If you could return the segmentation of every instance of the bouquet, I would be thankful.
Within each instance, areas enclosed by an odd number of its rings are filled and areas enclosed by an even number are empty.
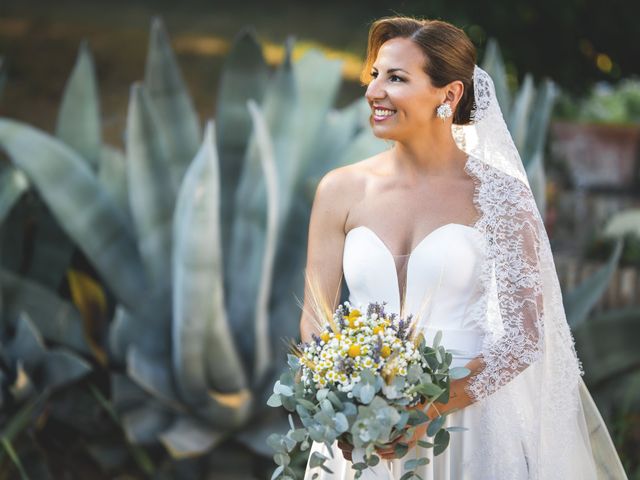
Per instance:
[[[355,309],[347,300],[333,312],[327,312],[317,334],[313,333],[311,342],[291,345],[287,368],[273,387],[273,393],[267,402],[270,407],[282,407],[296,415],[301,426],[296,426],[293,416],[289,414],[290,430],[284,435],[272,433],[267,442],[275,450],[274,461],[278,465],[271,478],[296,478],[288,456],[297,445],[303,451],[310,447],[310,441],[324,442],[329,448],[337,439],[354,446],[352,467],[356,470],[355,478],[360,478],[367,469],[384,469],[375,447],[382,447],[397,440],[394,447],[395,457],[402,458],[408,451],[408,445],[401,440],[413,438],[417,426],[429,422],[426,435],[434,441],[418,440],[420,446],[434,449],[434,456],[442,453],[449,445],[449,431],[466,429],[459,427],[443,428],[446,414],[430,418],[423,412],[436,401],[444,403],[448,402],[450,381],[467,376],[471,372],[465,367],[449,368],[453,356],[440,345],[442,332],[438,331],[430,347],[416,328],[413,314],[406,318],[385,311],[386,302],[368,304]],[[418,466],[428,464],[430,460],[425,457],[406,460],[403,479],[420,478],[414,471]],[[309,460],[310,467],[334,473],[324,464],[329,458],[315,451]]]

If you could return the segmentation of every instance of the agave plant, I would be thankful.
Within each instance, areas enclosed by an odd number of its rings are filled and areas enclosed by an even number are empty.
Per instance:
[[[633,440],[633,432],[628,432],[630,427],[638,428],[637,419],[633,424],[630,419],[637,418],[640,401],[640,360],[637,347],[638,329],[640,322],[640,307],[632,306],[613,310],[589,316],[589,312],[604,292],[621,256],[626,235],[636,235],[640,228],[640,217],[637,209],[630,209],[618,213],[609,219],[603,229],[604,235],[617,241],[609,260],[601,269],[566,296],[565,303],[577,345],[585,370],[585,379],[601,412],[608,425],[621,452],[621,458],[628,472],[638,468],[636,446]]]
[[[137,241],[148,269],[161,284],[156,304],[145,313],[133,312],[125,305],[120,307],[110,336],[113,355],[126,361],[128,376],[115,376],[114,397],[117,406],[133,381],[145,391],[123,415],[129,436],[141,442],[161,441],[176,458],[201,454],[232,438],[268,455],[267,434],[287,428],[286,420],[265,409],[271,387],[286,359],[283,337],[298,337],[300,310],[295,298],[302,295],[307,225],[313,191],[308,187],[330,168],[385,148],[365,128],[367,116],[362,99],[341,111],[330,110],[340,81],[341,62],[329,60],[317,51],[310,51],[295,64],[292,60],[293,41],[287,40],[284,59],[271,78],[253,33],[245,31],[236,38],[221,80],[215,123],[209,120],[201,147],[180,181],[176,201],[160,204],[157,200],[168,191],[169,176],[163,173],[161,122],[153,123],[161,115],[145,85],[134,88],[129,113],[127,144],[129,195],[134,220],[151,215],[150,206],[165,210],[152,225],[161,250],[144,256],[143,244]],[[132,201],[133,165],[147,163],[146,181],[140,180],[137,189],[143,187],[156,197],[137,213]],[[151,52],[159,44],[168,52],[168,43],[159,30],[152,35]],[[149,321],[157,322],[159,335],[149,336]],[[178,69],[166,61],[159,76]]]
[[[341,63],[312,50],[296,63],[292,61],[293,40],[287,39],[284,61],[271,76],[252,30],[242,31],[235,40],[220,83],[215,121],[209,120],[203,134],[160,19],[154,19],[144,82],[132,85],[123,153],[101,144],[97,89],[87,44],[83,44],[63,102],[56,138],[20,122],[0,118],[0,143],[14,166],[2,179],[13,188],[13,199],[30,184],[37,192],[62,231],[91,263],[116,310],[109,330],[108,366],[112,371],[111,398],[130,442],[143,445],[162,442],[173,456],[180,458],[202,455],[230,439],[243,443],[260,453],[271,454],[264,440],[274,431],[287,429],[286,419],[276,416],[266,406],[270,387],[286,360],[284,338],[297,337],[300,309],[296,301],[302,295],[307,226],[315,184],[327,170],[377,152],[386,147],[369,132],[367,103],[362,98],[340,111],[331,107],[340,83]],[[67,251],[60,253],[56,275],[68,267]]]
[[[32,466],[24,466],[20,460],[13,443],[25,429],[33,424],[32,418],[44,416],[44,404],[52,394],[90,373],[91,365],[80,356],[89,353],[89,348],[84,339],[81,322],[72,306],[58,298],[56,294],[37,284],[4,271],[0,275],[0,292],[3,302],[0,330],[0,435],[3,453],[11,459],[23,478],[28,478],[27,471],[35,472]]]

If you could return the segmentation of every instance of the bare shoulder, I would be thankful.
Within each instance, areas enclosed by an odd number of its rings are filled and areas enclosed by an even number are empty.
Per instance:
[[[366,187],[368,163],[370,159],[366,159],[358,162],[333,169],[329,171],[320,179],[316,190],[313,209],[331,213],[334,218],[339,219],[344,223],[351,205],[361,197]]]

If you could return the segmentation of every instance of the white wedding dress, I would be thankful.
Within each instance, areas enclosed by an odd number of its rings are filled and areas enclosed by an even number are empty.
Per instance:
[[[441,344],[447,349],[454,350],[452,367],[464,365],[481,352],[482,330],[471,321],[467,310],[481,291],[478,270],[482,260],[484,240],[483,235],[473,227],[456,223],[448,223],[437,228],[424,237],[409,255],[394,256],[380,237],[371,229],[365,226],[358,226],[349,231],[345,239],[343,258],[344,277],[349,289],[349,302],[355,306],[376,301],[387,301],[387,311],[400,312],[401,297],[400,293],[399,272],[406,271],[404,315],[411,313],[420,315],[420,325],[429,344],[438,330],[443,332]],[[400,479],[405,472],[403,465],[408,459],[426,456],[431,462],[415,471],[425,480],[474,480],[478,478],[478,465],[472,455],[477,450],[480,413],[493,396],[489,396],[447,416],[445,426],[461,426],[469,430],[451,432],[449,447],[442,453],[434,458],[433,450],[420,447],[410,451],[401,459],[380,462],[389,474],[363,477]],[[523,425],[522,438],[506,438],[500,448],[512,458],[521,458],[513,470],[518,475],[511,480],[523,480],[528,478],[525,435],[526,425],[535,425],[536,413],[528,410],[525,403],[504,415],[520,415]],[[316,473],[318,479],[353,479],[355,474],[350,461],[345,460],[336,442],[332,447],[333,459],[325,444],[314,442],[310,450],[329,457],[325,464],[334,473],[330,474],[318,468],[306,468],[305,479],[311,480]],[[509,394],[508,390],[518,389],[513,398],[526,398],[529,368],[501,389],[501,394]],[[575,454],[577,459],[586,459],[585,466],[577,465],[574,479],[591,479],[594,468],[589,462],[590,454],[576,443]]]

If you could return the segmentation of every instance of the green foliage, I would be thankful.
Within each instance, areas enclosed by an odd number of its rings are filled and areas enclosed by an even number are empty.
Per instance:
[[[560,97],[555,114],[558,118],[584,123],[631,125],[640,125],[640,80],[636,78],[626,78],[615,84],[604,82],[598,83],[593,86],[587,96],[579,99],[565,92]]]
[[[413,364],[405,375],[396,375],[392,384],[387,384],[379,372],[367,369],[359,371],[358,379],[349,392],[342,391],[331,384],[325,388],[317,388],[316,384],[304,379],[303,356],[313,344],[301,344],[302,357],[289,356],[289,368],[284,371],[274,385],[272,394],[266,403],[271,407],[282,407],[291,413],[295,412],[303,427],[299,428],[294,423],[293,416],[289,415],[289,431],[285,434],[271,434],[267,441],[275,453],[274,460],[279,467],[274,471],[272,478],[297,477],[296,473],[287,467],[290,460],[290,453],[299,446],[306,451],[312,441],[330,445],[340,440],[364,451],[363,461],[354,463],[355,478],[360,478],[363,471],[378,464],[380,460],[374,449],[396,440],[413,436],[417,426],[429,422],[426,435],[434,438],[434,443],[421,441],[421,446],[434,449],[434,455],[440,455],[449,444],[449,429],[443,429],[447,413],[430,420],[422,408],[407,408],[409,398],[390,394],[388,387],[396,387],[404,393],[411,395],[420,394],[417,401],[429,406],[437,400],[446,403],[449,397],[451,370],[461,377],[469,375],[470,370],[462,367],[450,370],[451,354],[442,354],[445,348],[439,345],[443,332],[437,331],[431,347],[427,346],[423,337],[418,344],[421,364]],[[310,467],[326,469],[324,463],[327,458],[315,451],[309,461]],[[429,462],[426,457],[407,461],[404,469],[410,471]],[[408,445],[398,442],[394,448],[399,459],[408,452]],[[341,304],[336,312],[344,311]]]

